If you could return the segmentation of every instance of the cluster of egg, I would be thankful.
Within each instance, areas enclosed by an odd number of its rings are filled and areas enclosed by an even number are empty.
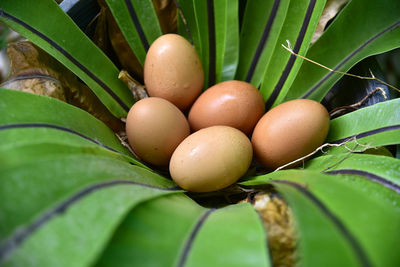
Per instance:
[[[268,169],[274,169],[309,153],[324,142],[329,128],[329,116],[325,108],[317,102],[309,100],[293,100],[280,105],[265,113],[265,106],[262,94],[252,85],[242,81],[227,81],[216,84],[202,93],[204,75],[201,62],[193,46],[182,37],[174,34],[168,34],[160,37],[151,45],[145,61],[144,72],[144,79],[147,91],[150,96],[135,103],[128,114],[126,128],[129,143],[136,154],[144,161],[156,166],[168,166],[172,179],[182,188],[190,191],[201,192],[215,191],[231,185],[246,173],[255,154],[256,159]]]

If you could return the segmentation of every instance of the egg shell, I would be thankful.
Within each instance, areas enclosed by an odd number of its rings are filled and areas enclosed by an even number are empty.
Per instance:
[[[144,67],[144,82],[149,95],[155,97],[161,97],[171,102],[182,110],[188,109],[201,92],[203,88],[204,80],[204,74],[200,59],[196,52],[194,47],[184,38],[176,34],[167,34],[161,36],[152,43],[146,56]]]
[[[136,154],[144,161],[157,166],[168,166],[169,161],[172,154],[181,141],[185,139],[190,133],[190,127],[184,115],[178,108],[168,101],[161,98],[152,97],[145,98],[135,103],[130,110],[127,117],[126,126],[126,132],[128,139],[130,145]]]
[[[263,116],[265,109],[265,104],[262,96],[258,89],[249,83],[246,82],[233,80],[219,83],[206,90],[194,103],[189,113],[188,119],[192,130],[196,131],[200,129],[216,125],[224,125],[236,128],[248,135],[250,134],[258,121]]]
[[[269,111],[259,120],[253,132],[252,139],[252,143],[255,155],[258,161],[267,168],[274,169],[293,161],[310,153],[323,144],[329,130],[330,117],[325,107],[316,101],[305,99],[297,99],[280,104]]]
[[[252,148],[251,143],[247,136],[237,129],[227,126],[214,126],[202,129],[194,133],[185,139],[176,149],[171,158],[170,165],[170,173],[174,181],[185,190],[197,192],[206,192],[218,190],[226,187],[236,182],[240,177],[244,175],[249,167],[252,160]]]

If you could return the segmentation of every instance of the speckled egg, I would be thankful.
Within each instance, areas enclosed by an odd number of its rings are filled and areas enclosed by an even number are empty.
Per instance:
[[[196,52],[194,47],[184,38],[176,34],[166,34],[155,40],[150,47],[146,56],[144,67],[144,82],[149,95],[155,97],[160,97],[169,101],[182,110],[189,108],[201,92],[203,87],[204,79],[204,73],[200,59]]]
[[[218,125],[224,125],[236,128],[248,135],[250,134],[258,121],[264,113],[265,109],[265,105],[261,94],[256,87],[247,82],[234,80],[219,83],[206,90],[195,102],[190,110],[188,118],[191,129],[194,131],[211,126]]]
[[[315,101],[306,99],[297,99],[280,104],[269,111],[259,120],[253,132],[252,139],[252,143],[255,155],[258,161],[267,168],[272,170],[306,155],[310,153],[323,144],[329,130],[330,118],[328,113],[324,106]]]
[[[184,115],[178,108],[168,101],[161,98],[152,97],[145,98],[135,103],[130,110],[127,117],[126,126],[126,132],[129,143],[135,153],[144,161],[157,166],[168,166],[171,156],[175,149],[190,133],[190,127]]]
[[[206,192],[218,190],[226,187],[236,182],[240,177],[244,175],[249,167],[252,160],[252,149],[251,142],[244,133],[234,128],[227,126],[212,126],[198,131],[187,137],[176,149],[171,158],[170,165],[170,173],[174,181],[185,190],[197,192]]]

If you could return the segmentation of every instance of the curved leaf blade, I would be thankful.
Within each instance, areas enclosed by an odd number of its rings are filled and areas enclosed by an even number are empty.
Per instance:
[[[211,0],[203,1],[205,0],[193,0],[193,8],[194,16],[198,30],[198,38],[199,43],[193,45],[197,46],[201,49],[200,56],[201,61],[203,65],[204,73],[204,87],[205,89],[209,87],[214,84],[215,80],[215,56],[215,47],[215,36],[213,36],[214,31],[213,22],[213,1]]]
[[[191,199],[183,195],[171,195],[171,196],[152,200],[139,205],[136,209],[132,210],[118,229],[100,258],[96,265],[99,266],[115,266],[117,258],[119,266],[177,266],[186,243],[193,229],[207,210],[194,203]]]
[[[398,106],[400,102],[400,99],[394,99],[363,108],[354,112],[352,112],[332,120],[330,124],[330,129],[326,141],[329,142],[334,142],[338,143],[355,136],[357,139],[372,136],[369,138],[377,140],[371,145],[379,145],[379,138],[375,138],[377,134],[382,134],[382,140],[397,138],[395,133],[400,127],[400,114],[398,110]]]
[[[340,231],[335,223],[331,221],[328,215],[309,197],[295,187],[281,183],[275,183],[277,188],[287,200],[292,209],[298,226],[299,238],[299,251],[301,259],[299,266],[360,266],[358,258],[355,254],[349,243]]]
[[[281,184],[288,185],[297,191],[303,191],[303,195],[312,195],[320,204],[314,203],[327,211],[336,218],[332,220],[342,232],[342,236],[347,239],[353,250],[353,255],[357,257],[361,266],[394,266],[399,262],[400,258],[395,246],[400,224],[400,195],[394,191],[372,181],[355,175],[328,175],[313,171],[299,170],[288,170],[275,172],[262,176],[256,177],[251,181],[244,182],[245,185],[259,185],[268,182]],[[326,250],[326,257],[332,258],[338,255],[332,250]],[[312,266],[314,260],[310,255],[304,266]],[[322,245],[329,242],[320,238],[318,244]],[[290,203],[294,210],[297,204],[293,200]],[[297,218],[301,224],[302,214],[298,213]],[[305,231],[301,227],[308,227],[303,224],[299,229],[300,233]],[[336,244],[333,249],[338,250],[340,245]],[[302,253],[303,259],[307,256]],[[303,253],[312,253],[304,251]]]
[[[192,244],[190,252],[185,263],[185,266],[258,266],[271,266],[269,253],[267,248],[265,230],[258,215],[249,204],[238,204],[219,209],[210,214]],[[226,222],[231,222],[230,227],[226,227]]]
[[[125,162],[118,159],[114,159],[108,156],[94,155],[69,151],[66,155],[56,155],[34,159],[27,157],[23,158],[17,165],[11,164],[5,165],[0,167],[1,200],[0,209],[2,220],[1,231],[1,238],[3,239],[10,235],[19,226],[25,224],[30,221],[39,213],[56,202],[72,194],[83,187],[88,186],[94,183],[109,181],[113,179],[124,180],[130,180],[152,186],[167,187],[173,187],[174,183],[144,169]],[[25,196],[22,198],[15,199],[14,195]]]
[[[199,0],[185,1],[181,0],[177,2],[184,16],[186,24],[180,18],[178,26],[179,33],[192,41],[201,60],[204,71],[204,90],[219,82],[227,80],[233,80],[238,63],[239,37],[238,0],[231,1],[223,0],[209,0],[205,1]],[[190,36],[186,31],[189,30]]]
[[[319,19],[323,11],[325,1],[305,0],[300,1],[291,1],[288,8],[284,22],[275,46],[272,47],[273,53],[267,67],[264,72],[260,90],[266,101],[266,110],[283,102],[302,64],[302,60],[297,58],[284,49],[281,45],[287,45],[287,41],[290,41],[295,52],[301,54],[305,54],[309,47],[311,40]]]
[[[357,154],[354,153],[346,155],[341,154],[337,155],[328,155],[316,158],[307,162],[305,168],[309,170],[314,170],[324,172],[330,174],[353,174],[366,177],[366,178],[383,185],[399,193],[400,193],[400,160],[398,159],[385,156],[365,154]]]
[[[148,266],[208,266],[208,264],[222,266],[269,266],[265,234],[259,218],[251,206],[247,204],[237,205],[219,209],[205,209],[183,195],[175,195],[148,201],[132,211],[118,230],[96,266],[129,266],[133,265]],[[236,222],[229,228],[225,227],[227,221]]]
[[[16,5],[14,1],[5,0],[0,2],[0,20],[15,30],[19,32],[54,57],[72,71],[88,85],[115,117],[125,117],[134,101],[133,96],[129,90],[118,78],[118,70],[113,64],[102,52],[73,22],[59,7],[56,2],[50,0],[40,1],[32,6],[30,1],[22,0]],[[55,21],[55,23],[47,23],[50,21]]]
[[[51,266],[51,261],[44,250],[54,250],[59,248],[48,245],[49,240],[57,240],[58,246],[66,245],[59,253],[67,266],[71,261],[79,265],[83,259],[93,260],[95,251],[75,248],[72,244],[77,241],[77,234],[82,242],[95,242],[90,245],[98,252],[112,233],[112,228],[99,235],[98,230],[85,231],[85,234],[80,233],[78,226],[73,232],[74,226],[63,219],[61,224],[70,229],[75,236],[68,237],[53,232],[45,234],[47,237],[35,239],[36,234],[60,217],[69,216],[65,211],[87,196],[98,191],[112,187],[138,187],[134,190],[128,189],[128,195],[124,194],[125,189],[120,192],[121,196],[113,198],[114,190],[111,196],[98,198],[91,205],[95,215],[102,209],[114,213],[113,218],[105,219],[105,226],[100,222],[99,227],[115,227],[132,205],[144,199],[171,192],[176,188],[174,183],[142,168],[108,156],[94,155],[78,152],[66,151],[66,155],[56,155],[34,159],[24,157],[18,165],[8,165],[0,167],[0,189],[1,193],[0,216],[2,223],[0,229],[1,234],[0,261],[9,259],[25,265],[36,261],[42,261],[41,266]],[[81,226],[89,227],[97,221],[81,215],[72,215],[72,220],[78,220]],[[117,199],[125,203],[117,209],[110,204],[104,205],[99,205],[100,199],[110,201]],[[19,251],[25,251],[25,244],[34,244],[34,248],[27,249],[28,252],[32,249],[36,250],[42,247],[43,251],[34,254]],[[25,196],[16,199],[14,195]],[[89,210],[83,214],[90,214]]]
[[[51,128],[72,133],[77,135],[94,143],[105,146],[131,157],[131,153],[124,147],[121,144],[112,131],[103,123],[86,112],[80,109],[53,98],[46,97],[18,91],[5,89],[0,89],[0,114],[8,114],[5,116],[0,116],[0,127],[4,130],[15,128]]]
[[[397,41],[400,35],[400,2],[387,0],[383,1],[377,0],[369,1],[367,5],[361,0],[353,0],[347,5],[317,42],[311,47],[306,56],[315,61],[336,70],[345,72],[361,60],[371,55],[382,53],[400,46]],[[286,99],[305,98],[309,98],[320,101],[341,75],[333,73],[312,64],[307,63],[302,65],[301,69],[288,94]]]
[[[105,0],[110,9],[122,33],[141,64],[143,66],[148,48],[155,39],[162,35],[162,33],[157,16],[152,1],[148,0],[127,0],[125,1]]]
[[[199,33],[199,29],[197,25],[197,21],[195,17],[193,5],[193,0],[184,1],[180,0],[176,1],[178,7],[184,16],[184,21],[180,15],[178,21],[178,33],[181,35],[186,37],[194,46],[200,58],[202,58],[201,54],[201,50]],[[206,69],[203,70],[206,72]]]
[[[148,169],[149,168],[132,158],[107,147],[104,147],[81,137],[67,132],[49,128],[18,128],[5,130],[0,128],[0,140],[3,140],[0,144],[0,168],[7,166],[22,166],[28,162],[46,158],[51,158],[58,155],[81,154],[97,155],[125,161]]]
[[[285,19],[288,6],[290,1],[285,0],[263,1],[251,0],[247,2],[240,33],[240,46],[239,63],[236,75],[236,79],[246,81],[251,83],[258,88],[267,67],[280,32]]]
[[[238,0],[214,0],[214,10],[215,32],[215,47],[216,52],[215,83],[220,83],[218,82],[233,80],[237,69],[239,53],[239,36],[238,5]]]
[[[77,199],[71,200],[70,206],[64,207],[60,207],[58,213],[62,210],[62,214],[52,218],[38,229],[5,261],[5,265],[18,266],[88,266],[92,264],[100,253],[119,223],[130,209],[139,203],[148,199],[156,197],[166,193],[166,191],[156,190],[130,184],[122,184],[118,185],[111,185],[91,191]],[[107,198],[107,205],[98,205],[98,203],[103,201]]]

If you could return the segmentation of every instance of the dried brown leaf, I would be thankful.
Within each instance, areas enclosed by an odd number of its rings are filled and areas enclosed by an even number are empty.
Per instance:
[[[60,99],[85,110],[104,122],[115,131],[118,132],[124,129],[124,124],[118,119],[114,117],[95,95],[85,84],[81,83],[75,75],[56,60],[48,54],[28,41],[22,41],[9,44],[8,49],[11,70],[10,75],[2,85],[2,87],[53,97]]]
[[[120,30],[118,25],[111,13],[108,6],[104,0],[97,0],[100,7],[100,13],[97,18],[97,22],[93,40],[114,63],[120,68],[126,70],[138,80],[143,82],[143,68]]]
[[[311,44],[313,44],[323,33],[328,22],[336,16],[347,3],[350,0],[328,0],[326,3],[325,7],[319,21],[312,39]]]
[[[138,81],[143,82],[143,68],[129,45],[125,39],[116,22],[112,16],[110,12],[108,12],[108,31],[109,37],[111,41],[112,46],[118,58],[122,68],[126,70],[135,77]]]
[[[96,23],[96,25],[92,40],[100,49],[108,55],[109,53],[110,55],[110,49],[112,49],[110,41],[108,37],[107,15],[107,7],[104,3],[100,4],[100,3],[105,1],[98,1],[100,6],[100,10],[99,14],[95,17],[93,22],[91,23]]]
[[[177,9],[175,4],[173,0],[153,0],[153,4],[155,8],[163,34],[170,33],[176,33],[177,31]]]
[[[259,214],[262,220],[267,233],[268,245],[271,255],[273,266],[295,266],[297,261],[296,254],[296,240],[294,222],[293,216],[290,208],[282,198],[270,192],[258,192],[251,198],[244,201],[246,202],[250,202]]]
[[[10,74],[6,81],[1,86],[5,88],[24,91],[33,93],[57,98],[63,101],[66,101],[66,95],[60,81],[59,82],[57,72],[53,67],[57,65],[56,61],[41,50],[28,41],[22,41],[20,42],[9,43],[7,51],[10,62]]]
[[[26,76],[20,76],[10,79],[9,79],[0,85],[1,87],[11,89],[42,95],[56,98],[63,101],[67,101],[65,96],[63,87],[59,81],[49,76],[31,75]]]
[[[144,85],[141,84],[132,77],[131,77],[127,71],[123,70],[119,73],[119,74],[118,78],[127,85],[130,90],[131,90],[133,95],[135,99],[135,101],[139,101],[141,99],[148,97],[147,91],[145,89]]]

